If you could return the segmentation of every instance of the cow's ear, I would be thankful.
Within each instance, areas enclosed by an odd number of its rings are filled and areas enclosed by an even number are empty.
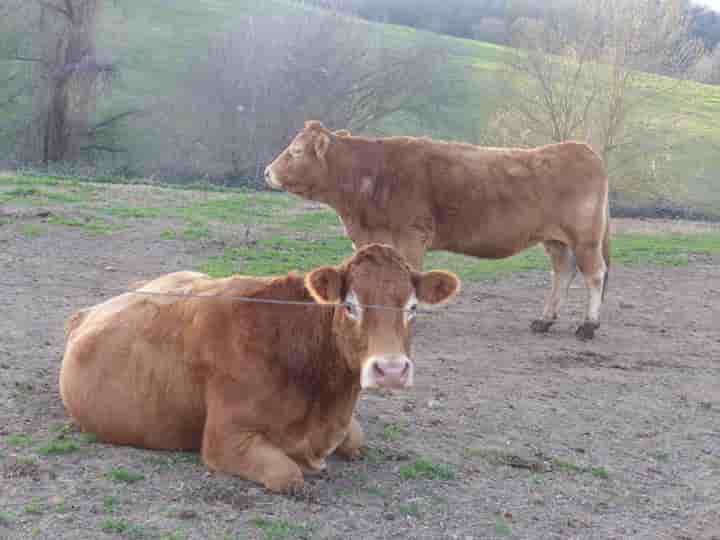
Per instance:
[[[327,266],[316,269],[308,274],[305,279],[305,285],[310,294],[317,302],[322,304],[335,303],[340,303],[343,284],[343,272],[339,267]]]
[[[459,278],[453,273],[439,270],[436,270],[424,273],[418,272],[413,272],[413,280],[416,290],[417,297],[420,302],[428,304],[437,304],[445,302],[452,298],[459,290],[461,284]]]
[[[326,154],[330,144],[330,138],[327,133],[322,132],[318,132],[315,136],[315,149],[317,157],[321,160],[324,160]]]
[[[338,137],[349,137],[351,136],[351,132],[349,130],[345,129],[339,129],[341,130],[336,130],[333,134]]]

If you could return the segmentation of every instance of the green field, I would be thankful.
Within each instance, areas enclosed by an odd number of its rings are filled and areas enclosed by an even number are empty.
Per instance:
[[[180,83],[199,55],[204,54],[212,40],[231,28],[238,18],[311,9],[286,0],[176,0],[172,2],[130,0],[122,3],[108,2],[103,13],[99,35],[101,49],[109,51],[118,61],[122,74],[109,96],[104,97],[97,113],[102,116],[129,109],[153,107],[153,103],[176,95]],[[383,25],[383,47],[391,47],[427,36],[447,52],[442,80],[428,81],[428,93],[441,96],[432,105],[418,114],[398,113],[379,122],[371,128],[379,134],[426,134],[437,137],[475,142],[481,139],[490,117],[506,97],[502,74],[508,50],[491,44],[419,32],[403,27]],[[720,181],[717,176],[720,164],[720,88],[688,82],[670,96],[656,96],[638,109],[631,121],[651,122],[651,131],[642,133],[642,139],[670,142],[669,150],[663,152],[656,163],[658,173],[667,187],[663,192],[677,204],[690,206],[720,215]],[[129,126],[122,136],[124,142],[138,157],[152,151],[152,141],[163,136],[162,119],[156,120]],[[630,201],[647,202],[651,195],[641,190],[624,194]],[[617,174],[615,179],[620,186],[625,177],[637,174],[626,170]],[[176,111],[170,121],[183,125],[182,111]],[[652,85],[654,78],[643,78],[643,85]],[[647,165],[645,158],[638,158],[642,165]],[[441,83],[444,90],[436,90]]]
[[[351,246],[333,210],[310,205],[298,198],[284,193],[251,191],[237,189],[207,190],[143,185],[103,184],[43,176],[26,176],[0,175],[0,204],[23,210],[38,207],[50,209],[53,213],[42,223],[29,223],[21,229],[22,234],[33,238],[47,234],[50,228],[64,227],[79,229],[92,236],[112,235],[143,227],[147,237],[171,241],[182,240],[190,242],[218,241],[225,246],[220,254],[208,257],[196,268],[217,277],[238,273],[252,275],[278,275],[292,270],[307,271],[321,265],[338,263],[351,253]],[[720,255],[720,228],[713,228],[705,232],[674,234],[659,231],[652,234],[616,234],[612,240],[612,264],[629,265],[640,264],[686,266],[694,255]],[[549,261],[539,245],[509,259],[484,260],[443,252],[429,253],[426,268],[448,268],[458,273],[462,279],[471,281],[495,279],[515,273],[549,269]],[[252,241],[243,242],[245,235]]]

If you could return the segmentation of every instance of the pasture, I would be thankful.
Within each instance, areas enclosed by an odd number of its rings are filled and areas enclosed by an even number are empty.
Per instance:
[[[0,175],[0,295],[4,311],[0,328],[0,538],[254,539],[486,539],[490,538],[709,539],[720,535],[720,331],[720,226],[686,222],[613,220],[613,256],[608,297],[595,342],[581,343],[573,335],[585,295],[580,279],[575,282],[561,320],[547,336],[532,335],[528,323],[539,314],[549,282],[549,263],[539,248],[502,261],[483,261],[442,253],[431,254],[425,268],[448,267],[464,279],[462,292],[454,303],[418,317],[415,334],[416,387],[407,393],[369,392],[362,396],[357,414],[369,441],[362,460],[348,463],[331,458],[328,473],[310,480],[302,493],[280,497],[237,478],[208,473],[196,454],[148,451],[101,444],[69,423],[58,394],[57,379],[63,348],[63,325],[70,313],[125,290],[129,283],[179,269],[198,269],[219,277],[231,273],[274,274],[341,261],[351,250],[334,212],[281,193],[101,183],[9,174]]]

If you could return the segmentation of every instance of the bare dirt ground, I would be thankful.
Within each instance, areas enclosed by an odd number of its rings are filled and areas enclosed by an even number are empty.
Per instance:
[[[29,219],[0,226],[0,539],[164,538],[169,539],[301,538],[366,539],[703,539],[720,538],[720,260],[704,259],[683,268],[613,268],[602,327],[593,343],[578,342],[572,332],[579,319],[584,290],[574,287],[565,316],[547,336],[531,335],[528,324],[539,312],[549,279],[541,273],[519,275],[494,283],[467,284],[452,307],[473,310],[478,314],[454,314],[444,310],[419,318],[414,345],[417,364],[416,389],[405,394],[367,394],[359,404],[359,417],[368,437],[369,449],[362,460],[351,463],[332,460],[328,474],[312,480],[302,495],[278,496],[237,478],[210,474],[194,456],[109,446],[86,440],[69,424],[58,394],[57,379],[63,347],[63,322],[74,310],[106,299],[106,288],[121,288],[135,280],[187,267],[220,251],[217,245],[175,240],[148,240],[148,225],[94,238],[81,231],[57,226],[37,238],[21,234],[20,229]]]

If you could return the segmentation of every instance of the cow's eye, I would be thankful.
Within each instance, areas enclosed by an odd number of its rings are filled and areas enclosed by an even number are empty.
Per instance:
[[[345,306],[346,313],[348,317],[356,321],[359,317],[359,310],[357,305],[353,303],[346,303]]]

